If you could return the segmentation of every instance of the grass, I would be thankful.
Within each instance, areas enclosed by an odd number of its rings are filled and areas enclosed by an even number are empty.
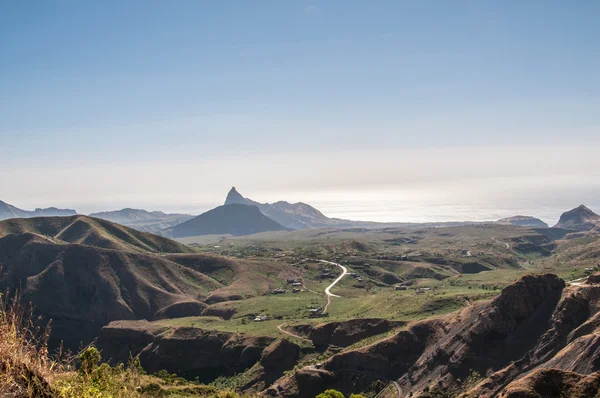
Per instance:
[[[16,398],[97,398],[196,397],[239,398],[238,394],[232,391],[187,381],[163,371],[156,375],[146,375],[136,359],[131,358],[127,365],[121,364],[113,367],[101,362],[100,353],[93,347],[88,347],[77,357],[50,356],[47,344],[50,328],[43,331],[36,326],[38,319],[34,318],[32,307],[25,308],[17,297],[9,301],[6,295],[0,295],[0,395]]]

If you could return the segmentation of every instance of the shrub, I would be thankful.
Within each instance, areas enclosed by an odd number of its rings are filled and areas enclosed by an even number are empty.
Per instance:
[[[316,396],[318,397],[315,398],[345,398],[343,394],[340,392],[336,390],[332,389],[329,389],[324,392]]]

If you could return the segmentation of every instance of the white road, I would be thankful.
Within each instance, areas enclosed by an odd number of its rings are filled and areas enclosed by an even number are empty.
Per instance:
[[[510,245],[508,243],[504,242],[503,242],[499,240],[494,237],[491,238],[491,239],[498,243],[505,245],[507,249],[510,249]]]
[[[324,260],[319,260],[320,262],[338,266],[342,269],[342,274],[336,279],[325,289],[325,293],[328,297],[328,301],[324,309],[323,308],[323,313],[326,313],[331,302],[331,297],[341,297],[330,292],[330,289],[334,287],[347,273],[348,272],[346,267],[345,267],[340,264]]]
[[[585,277],[579,278],[571,281],[567,281],[567,284],[574,286],[579,286],[583,285],[583,284],[587,278],[587,276]]]

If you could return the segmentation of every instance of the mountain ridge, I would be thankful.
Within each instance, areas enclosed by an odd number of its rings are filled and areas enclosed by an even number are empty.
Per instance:
[[[92,213],[88,216],[115,222],[144,232],[159,234],[164,230],[192,219],[194,216],[189,214],[167,213],[160,211],[148,211],[144,209],[125,208],[120,210],[107,211]]]
[[[39,217],[62,216],[70,216],[78,214],[75,210],[71,209],[60,209],[55,207],[43,208],[36,208],[35,210],[31,211],[21,209],[0,200],[0,221],[13,218],[26,218]]]
[[[105,220],[82,215],[66,217],[40,217],[16,219],[11,219],[0,221],[0,238],[10,235],[31,234],[36,235],[55,243],[70,243],[109,249],[145,253],[165,253],[176,252],[189,253],[194,251],[187,246],[161,236],[143,232]]]
[[[302,202],[292,203],[285,201],[279,201],[272,203],[260,203],[245,197],[238,192],[234,186],[227,195],[224,205],[233,204],[243,204],[257,206],[263,214],[287,228],[294,229],[303,229],[333,227],[350,226],[363,223],[327,217],[317,209],[310,205]]]
[[[180,238],[193,236],[221,234],[240,235],[248,235],[261,232],[286,230],[287,228],[262,213],[257,206],[237,203],[230,203],[230,204],[219,206],[181,224],[175,226],[166,232],[170,236],[174,238]]]

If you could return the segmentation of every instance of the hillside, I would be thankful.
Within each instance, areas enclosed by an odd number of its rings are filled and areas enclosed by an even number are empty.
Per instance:
[[[59,209],[54,207],[46,208],[37,208],[33,211],[23,210],[2,201],[0,201],[0,220],[4,220],[14,218],[46,217],[53,216],[69,216],[77,214],[75,210],[67,209]]]
[[[600,215],[595,213],[584,205],[581,205],[576,208],[562,214],[558,223],[553,227],[579,231],[589,231],[599,226],[600,224]]]
[[[144,232],[159,233],[163,230],[182,223],[194,217],[194,216],[186,214],[170,214],[159,211],[148,211],[141,209],[134,209],[128,208],[120,210],[94,213],[89,216],[118,223]]]
[[[163,237],[138,231],[112,222],[81,215],[67,217],[43,217],[5,220],[0,222],[0,238],[12,234],[22,234],[27,233],[40,235],[55,243],[73,243],[110,249],[139,252],[182,253],[192,252],[192,249],[187,246]]]
[[[277,381],[268,392],[291,397],[313,396],[327,388],[335,388],[346,392],[359,391],[377,380],[387,383],[395,381],[399,396],[426,397],[557,397],[572,396],[594,398],[600,386],[598,348],[600,286],[598,277],[590,277],[584,285],[567,287],[564,282],[554,275],[527,276],[507,287],[493,300],[476,303],[455,314],[430,319],[412,324],[409,328],[375,344],[334,355],[320,366],[307,366]],[[361,375],[360,383],[352,382],[357,374]]]
[[[63,340],[76,347],[80,341],[88,341],[95,336],[100,327],[113,320],[122,319],[157,319],[166,311],[177,313],[177,306],[181,307],[183,315],[199,315],[206,306],[201,301],[210,291],[220,288],[222,284],[204,274],[161,257],[126,251],[121,251],[77,244],[58,244],[39,235],[26,232],[18,235],[11,234],[0,238],[0,259],[5,277],[0,286],[15,291],[20,288],[24,300],[33,304],[37,312],[53,320],[54,328],[53,338]]]
[[[535,217],[518,215],[518,216],[509,217],[498,220],[497,223],[524,227],[533,228],[546,228],[550,227],[543,221]]]
[[[280,224],[266,216],[256,206],[240,204],[230,204],[217,207],[190,220],[176,226],[167,231],[168,235],[174,238],[179,238],[193,236],[218,234],[241,235],[247,235],[269,231],[279,231],[287,229]]]

